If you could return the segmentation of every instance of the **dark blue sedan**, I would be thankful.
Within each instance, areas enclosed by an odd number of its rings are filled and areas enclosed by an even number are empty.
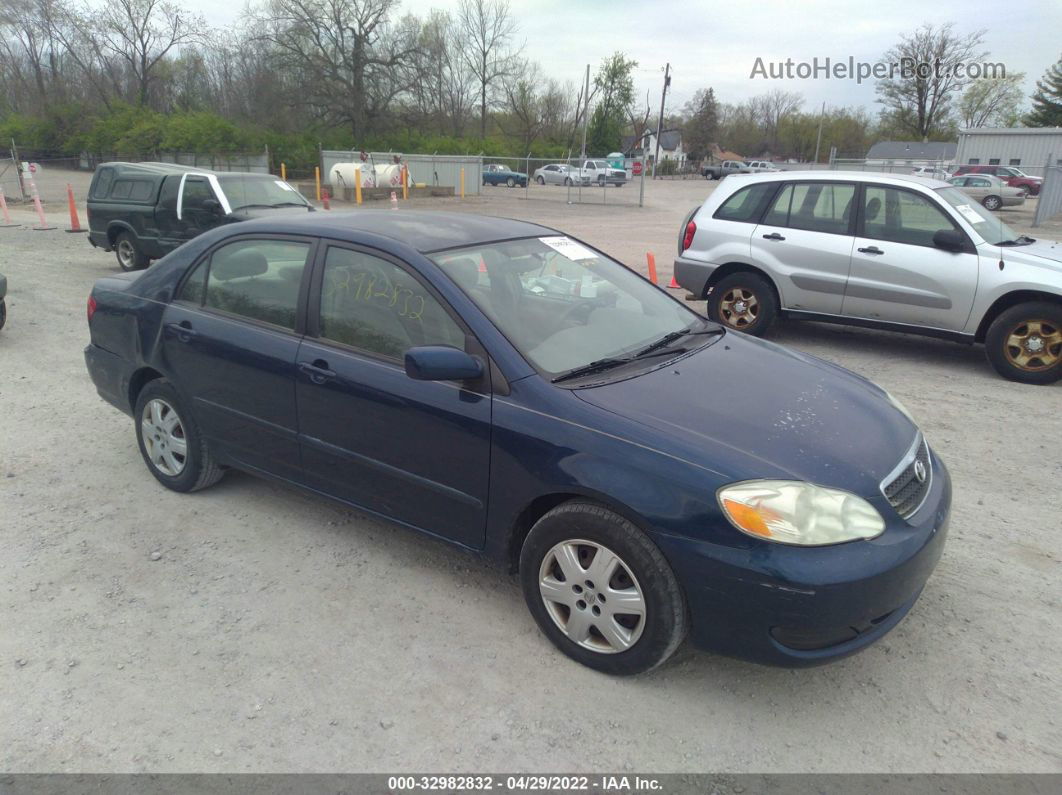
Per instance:
[[[496,559],[518,570],[527,604],[542,630],[560,650],[586,665],[617,675],[643,672],[663,662],[688,635],[703,648],[765,663],[800,667],[854,653],[884,635],[911,609],[942,552],[951,494],[948,473],[904,408],[884,391],[841,367],[718,327],[604,254],[560,232],[530,223],[460,214],[364,212],[255,220],[210,231],[180,247],[146,271],[100,279],[89,297],[88,369],[100,395],[133,417],[138,444],[149,471],[170,490],[193,491],[214,484],[229,467],[288,482]]]

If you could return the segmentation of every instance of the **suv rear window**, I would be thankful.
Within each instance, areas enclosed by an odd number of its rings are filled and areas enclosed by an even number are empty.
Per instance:
[[[742,188],[726,199],[712,217],[717,219],[750,223],[757,223],[767,202],[773,194],[777,184],[773,182],[762,182]]]

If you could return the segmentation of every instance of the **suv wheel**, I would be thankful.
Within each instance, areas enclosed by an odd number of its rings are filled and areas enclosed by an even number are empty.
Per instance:
[[[1003,204],[999,197],[992,195],[985,197],[982,201],[982,205],[989,210],[996,210]]]
[[[772,288],[764,278],[749,272],[739,272],[724,278],[714,285],[709,295],[707,307],[709,317],[729,328],[756,336],[763,336],[777,315],[777,302]]]
[[[141,454],[153,476],[169,489],[180,492],[191,492],[210,486],[219,480],[224,472],[217,463],[195,421],[172,385],[163,378],[147,383],[138,396],[134,412],[136,435]]]
[[[999,315],[989,327],[985,340],[987,358],[997,372],[1007,379],[1032,384],[1050,384],[1062,378],[1062,305],[1045,302],[1030,302],[1010,308]]]
[[[605,673],[621,675],[644,673],[662,663],[677,649],[687,633],[688,621],[684,595],[668,562],[648,537],[632,522],[598,505],[571,501],[549,511],[535,524],[523,545],[520,560],[521,581],[525,602],[542,631],[559,650],[578,662]]]
[[[123,271],[132,271],[146,268],[151,260],[141,252],[136,236],[128,232],[121,232],[116,238],[114,247],[117,261]]]

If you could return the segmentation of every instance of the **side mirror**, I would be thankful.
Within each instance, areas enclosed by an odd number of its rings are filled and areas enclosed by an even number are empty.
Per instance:
[[[405,371],[410,378],[418,380],[433,381],[462,380],[479,378],[483,375],[484,367],[481,361],[465,352],[450,346],[439,345],[414,347],[406,351],[404,357]]]
[[[215,199],[205,199],[202,204],[203,207],[206,211],[214,213],[220,213],[222,209],[220,202]]]
[[[933,244],[937,247],[946,250],[957,252],[963,250],[965,246],[965,240],[962,234],[953,229],[942,229],[935,232],[933,238]]]

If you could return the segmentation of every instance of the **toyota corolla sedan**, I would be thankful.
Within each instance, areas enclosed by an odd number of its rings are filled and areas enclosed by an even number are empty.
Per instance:
[[[100,279],[88,299],[87,367],[101,397],[131,416],[137,443],[149,472],[165,487],[184,493],[206,488],[232,468],[291,484],[500,561],[518,571],[527,607],[555,647],[583,664],[613,674],[643,673],[666,660],[688,634],[699,647],[763,663],[802,667],[862,650],[894,627],[914,605],[943,550],[951,492],[947,471],[903,406],[878,387],[849,371],[707,321],[617,261],[562,232],[525,222],[461,214],[369,211],[270,219],[220,228],[191,240],[146,271]]]

